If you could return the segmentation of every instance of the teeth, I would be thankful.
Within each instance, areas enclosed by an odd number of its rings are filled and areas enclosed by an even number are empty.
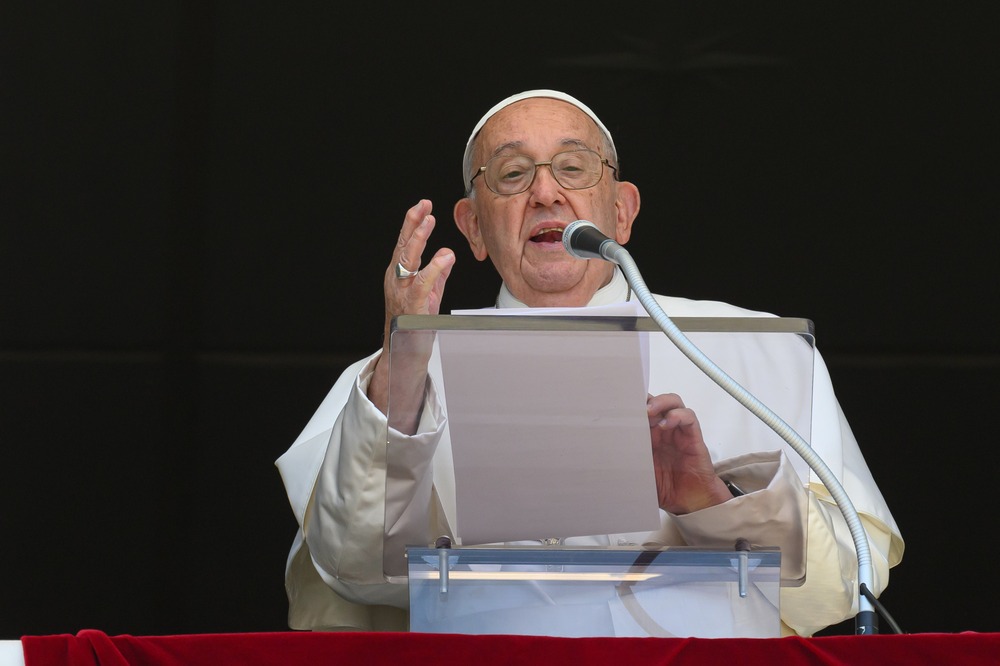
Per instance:
[[[534,236],[535,237],[548,233],[552,232],[561,233],[562,229],[558,227],[551,228],[547,228],[539,230]]]

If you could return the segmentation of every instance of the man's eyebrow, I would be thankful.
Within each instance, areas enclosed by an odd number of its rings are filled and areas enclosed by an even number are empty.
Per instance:
[[[508,150],[518,149],[524,145],[524,141],[511,141],[500,145],[495,149],[491,155],[491,157],[496,156]]]
[[[490,157],[496,156],[508,150],[514,150],[519,149],[524,146],[524,141],[515,140],[502,144],[495,149]],[[589,149],[588,144],[583,140],[575,138],[563,138],[558,142],[563,146]]]
[[[589,148],[588,144],[584,141],[579,139],[570,138],[566,138],[561,141],[561,145],[568,146],[574,146],[580,148]]]

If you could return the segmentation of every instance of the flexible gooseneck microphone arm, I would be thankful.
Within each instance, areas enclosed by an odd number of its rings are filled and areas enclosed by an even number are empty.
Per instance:
[[[876,634],[876,619],[874,607],[866,593],[874,591],[874,571],[867,536],[858,513],[840,482],[826,464],[794,429],[727,374],[693,344],[664,312],[648,289],[631,255],[619,244],[607,237],[592,222],[577,220],[566,227],[563,233],[564,248],[573,256],[584,259],[600,258],[618,265],[646,311],[676,347],[710,378],[786,441],[816,473],[830,493],[842,513],[851,533],[857,553],[859,576],[859,612],[855,619],[855,634]]]

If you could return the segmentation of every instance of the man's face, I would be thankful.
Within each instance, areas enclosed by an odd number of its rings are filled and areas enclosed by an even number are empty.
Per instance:
[[[474,180],[475,195],[457,202],[455,209],[456,221],[479,261],[489,257],[513,295],[529,306],[585,306],[596,291],[610,280],[614,266],[602,260],[582,260],[570,256],[561,244],[562,230],[573,221],[580,219],[592,221],[609,237],[622,244],[628,241],[632,222],[638,211],[638,191],[629,183],[617,183],[611,169],[606,167],[599,183],[590,189],[568,190],[556,181],[548,166],[539,166],[529,190],[515,195],[499,195],[489,190],[482,175]],[[554,99],[536,98],[522,101],[502,109],[487,122],[476,139],[473,164],[477,168],[496,155],[523,154],[538,162],[550,161],[556,153],[587,147],[606,157],[600,130],[588,116],[571,104]]]

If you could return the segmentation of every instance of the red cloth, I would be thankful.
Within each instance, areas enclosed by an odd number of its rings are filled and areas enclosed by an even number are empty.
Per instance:
[[[609,664],[690,666],[732,662],[741,666],[812,665],[913,664],[983,665],[1000,663],[1000,633],[925,634],[763,639],[558,638],[548,637],[398,633],[308,633],[292,632],[134,637],[129,635],[109,636],[97,630],[85,630],[76,635],[28,636],[22,638],[26,666],[215,666],[219,664],[264,665],[363,664],[367,666],[399,666],[406,663],[425,664],[435,662],[483,666],[538,663],[543,664],[605,665]]]

